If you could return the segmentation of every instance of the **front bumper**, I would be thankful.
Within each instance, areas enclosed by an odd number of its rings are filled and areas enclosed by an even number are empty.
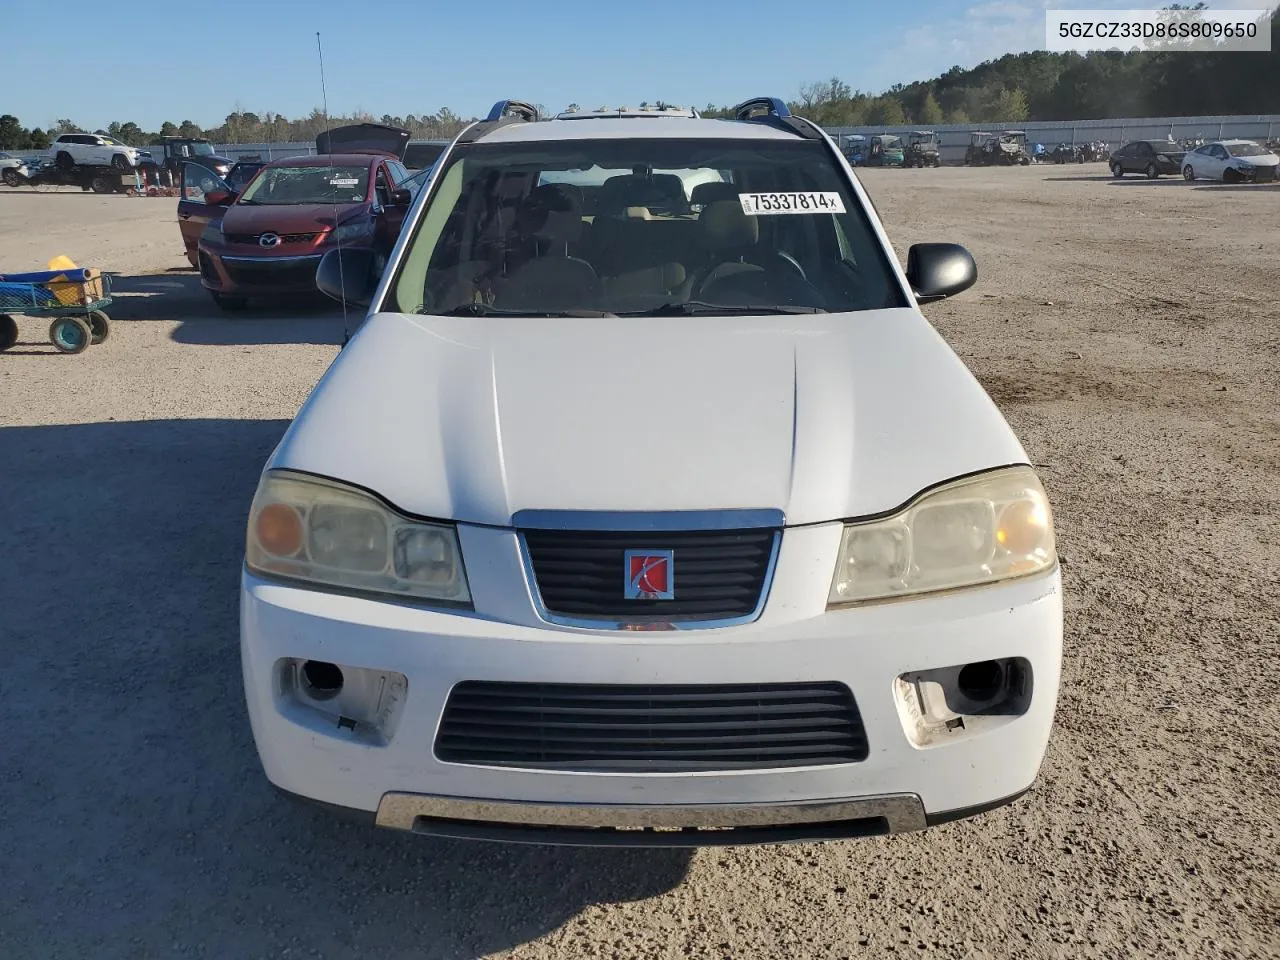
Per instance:
[[[371,813],[384,826],[445,835],[548,842],[690,844],[816,839],[911,830],[1006,802],[1033,784],[1047,746],[1059,682],[1062,616],[1059,573],[948,595],[827,612],[826,597],[842,527],[830,524],[786,530],[765,611],[755,623],[722,629],[636,633],[559,628],[540,620],[524,570],[519,542],[512,531],[460,527],[476,610],[446,611],[310,590],[243,575],[241,616],[242,661],[249,716],[267,778],[282,790],[324,803]],[[796,768],[677,773],[563,771],[446,763],[434,756],[433,743],[452,687],[466,680],[560,683],[728,684],[839,681],[851,688],[871,749],[864,761]],[[913,672],[1007,657],[1022,658],[1030,667],[1033,689],[1026,711],[924,746],[912,741],[896,691],[896,678]],[[393,735],[376,743],[290,701],[280,665],[296,658],[404,674],[408,684]]]
[[[1233,168],[1234,172],[1242,179],[1249,182],[1262,183],[1276,182],[1278,166],[1270,165],[1251,165],[1246,168]]]
[[[199,245],[198,264],[202,286],[211,291],[225,294],[262,295],[314,292],[316,271],[324,252],[283,255],[255,255],[253,246],[214,245],[203,242]]]

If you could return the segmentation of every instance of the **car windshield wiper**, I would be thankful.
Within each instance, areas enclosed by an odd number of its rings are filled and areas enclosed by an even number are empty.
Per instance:
[[[539,311],[500,308],[477,302],[469,302],[443,311],[431,310],[424,306],[418,309],[416,313],[437,316],[505,316],[535,318],[595,318],[612,317],[616,314],[601,311],[585,310]]]
[[[816,314],[829,312],[823,308],[813,306],[782,304],[750,304],[746,305],[720,304],[697,300],[665,303],[657,307],[645,310],[619,313],[619,316],[633,317],[688,316],[703,314],[722,313],[748,315],[783,314]]]

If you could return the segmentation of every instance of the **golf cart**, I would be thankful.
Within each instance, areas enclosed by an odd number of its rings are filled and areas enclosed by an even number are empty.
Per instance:
[[[866,162],[866,166],[902,166],[904,161],[904,149],[902,141],[897,135],[887,134],[879,134],[871,137],[868,155]]]
[[[970,143],[966,150],[965,165],[1028,165],[1031,161],[1027,148],[1027,136],[1024,131],[1008,130],[999,134],[977,131],[970,133]]]
[[[1026,131],[1014,130],[1006,130],[987,145],[992,151],[994,156],[992,162],[1003,165],[1028,165],[1030,161],[1030,155],[1027,146],[1028,141]]]
[[[912,131],[908,136],[907,144],[905,148],[903,165],[907,167],[940,167],[939,139],[933,131]]]
[[[867,155],[867,138],[862,135],[846,135],[841,138],[841,150],[851,166],[860,166],[865,164]]]
[[[985,165],[987,153],[985,148],[986,144],[992,137],[991,133],[983,131],[972,131],[970,135],[970,142],[966,149],[964,160],[965,165],[977,166]]]

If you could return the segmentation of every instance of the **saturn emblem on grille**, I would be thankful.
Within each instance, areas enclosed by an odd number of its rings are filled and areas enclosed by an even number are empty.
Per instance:
[[[259,245],[265,248],[271,248],[277,246],[280,242],[281,238],[276,233],[266,232],[261,235],[258,240]]]
[[[672,550],[636,550],[624,551],[624,599],[635,600],[674,600],[674,563]]]

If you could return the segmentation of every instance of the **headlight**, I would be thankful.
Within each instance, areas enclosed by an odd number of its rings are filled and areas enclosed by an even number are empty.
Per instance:
[[[334,482],[285,471],[268,471],[261,481],[250,512],[246,549],[246,565],[255,572],[355,591],[364,591],[416,599],[469,603],[470,597],[455,527],[405,519],[365,492]]]
[[[1163,162],[1170,162],[1168,156],[1163,154],[1158,154],[1156,157],[1157,160]]]
[[[1045,492],[1033,470],[1027,466],[997,470],[951,483],[920,496],[898,514],[879,520],[845,525],[829,597],[829,605],[852,604],[988,584],[1052,569],[1057,560],[1051,513]]]
[[[372,223],[362,220],[358,222],[342,224],[330,233],[329,242],[338,243],[350,243],[368,239],[372,232]]]

